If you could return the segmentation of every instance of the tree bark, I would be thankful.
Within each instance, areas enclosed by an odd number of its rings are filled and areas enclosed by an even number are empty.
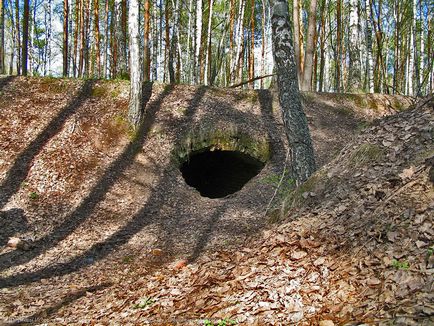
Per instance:
[[[195,55],[195,59],[196,67],[193,67],[193,68],[195,72],[194,77],[194,81],[196,84],[199,83],[200,79],[201,62],[202,44],[201,39],[202,41],[202,13],[203,15],[202,8],[202,0],[197,0],[196,15],[196,36]]]
[[[290,153],[292,169],[292,174],[297,186],[309,178],[310,175],[314,173],[316,167],[313,147],[309,131],[307,120],[302,108],[298,84],[297,71],[294,54],[293,37],[289,18],[288,5],[286,0],[274,0],[272,10],[272,26],[273,50],[277,76],[277,81],[279,92],[279,100],[286,132],[290,148]]]
[[[145,0],[144,5],[144,61],[144,80],[145,82],[150,80],[150,46],[149,42],[150,26],[150,0]]]
[[[100,37],[99,16],[99,0],[94,0],[94,24],[95,52],[95,56],[96,74],[97,78],[101,78],[101,63],[100,42]]]
[[[62,51],[63,55],[63,76],[66,77],[68,76],[68,46],[69,42],[68,41],[69,33],[68,29],[69,15],[69,7],[68,0],[64,0],[63,3],[63,47]]]
[[[373,71],[373,62],[372,39],[372,17],[370,8],[369,0],[365,0],[366,27],[366,41],[367,53],[366,64],[367,68],[366,69],[367,89],[369,93],[374,93],[374,84],[373,80],[374,76]]]
[[[250,30],[251,28],[250,35],[251,37],[250,42],[249,63],[249,79],[253,79],[255,74],[255,67],[254,63],[255,63],[254,55],[255,43],[255,0],[251,0],[251,13]],[[251,88],[254,88],[254,83],[250,83],[252,84],[249,84]]]
[[[24,4],[23,23],[23,32],[22,53],[22,74],[27,77],[28,70],[27,72],[28,58],[28,49],[29,27],[29,0],[24,0]]]
[[[349,36],[349,68],[347,88],[347,92],[359,92],[362,88],[361,68],[359,50],[359,29],[358,0],[350,0],[350,5]]]
[[[115,32],[116,54],[116,58],[115,77],[125,78],[126,74],[127,65],[126,62],[127,58],[126,57],[126,45],[124,21],[124,5],[123,0],[115,0]]]
[[[305,57],[305,61],[303,73],[302,85],[301,89],[305,91],[312,91],[312,70],[313,64],[314,46],[316,26],[316,18],[317,0],[311,0],[310,7],[308,29],[308,34],[306,46]]]
[[[302,57],[301,48],[302,44],[300,44],[300,18],[299,20],[300,14],[300,0],[293,0],[293,14],[294,36],[294,43],[295,57],[297,68],[297,76],[299,84],[301,84],[302,80],[301,75],[302,77],[302,69],[301,62],[302,60],[301,55]]]
[[[5,37],[4,28],[5,26],[4,21],[5,23],[4,6],[4,0],[0,0],[0,74],[5,74]]]
[[[139,0],[130,0],[128,26],[129,26],[130,48],[130,97],[128,117],[131,124],[137,128],[142,120],[143,113],[142,102],[142,81],[143,75],[140,54],[140,45],[139,22]]]
[[[21,65],[22,61],[21,50],[21,32],[20,23],[19,4],[19,0],[15,0],[15,21],[16,27],[15,31],[16,41],[16,46],[17,58],[16,63],[17,75],[21,75]]]

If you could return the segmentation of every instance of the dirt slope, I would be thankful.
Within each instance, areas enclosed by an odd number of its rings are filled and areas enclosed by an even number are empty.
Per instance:
[[[140,321],[141,324],[154,318],[161,325],[164,318],[232,318],[249,323],[274,323],[261,318],[301,318],[306,322],[328,313],[337,319],[340,318],[330,307],[331,300],[326,294],[336,285],[334,280],[342,279],[354,287],[341,289],[347,297],[339,298],[334,309],[346,316],[357,316],[357,305],[349,304],[348,294],[358,291],[354,284],[342,276],[340,269],[331,265],[340,263],[348,272],[357,259],[348,248],[348,235],[341,220],[349,222],[348,230],[356,232],[353,219],[341,216],[360,216],[360,211],[369,212],[370,205],[359,207],[358,215],[350,213],[356,202],[363,202],[358,196],[367,183],[366,199],[379,198],[387,203],[390,191],[404,181],[395,175],[397,184],[384,190],[384,184],[371,183],[379,178],[385,166],[392,170],[387,173],[402,173],[393,169],[409,168],[410,156],[421,155],[413,174],[406,172],[412,183],[406,190],[420,184],[417,178],[426,176],[426,169],[419,170],[432,143],[432,111],[428,109],[406,113],[398,121],[417,121],[402,128],[396,126],[396,120],[382,122],[354,142],[355,149],[368,134],[379,147],[362,147],[361,152],[373,158],[366,161],[357,157],[344,169],[345,159],[355,150],[349,147],[325,169],[310,188],[290,198],[291,216],[294,221],[253,237],[261,239],[252,243],[251,236],[267,226],[267,219],[259,219],[274,190],[272,185],[262,183],[260,178],[245,187],[236,197],[214,201],[201,199],[193,190],[184,187],[175,164],[170,163],[171,144],[180,144],[180,139],[205,120],[212,124],[221,120],[222,129],[228,121],[221,118],[220,109],[230,115],[239,112],[252,115],[239,128],[258,124],[257,130],[247,130],[259,138],[261,130],[270,130],[270,139],[277,150],[264,173],[279,175],[285,153],[278,110],[271,106],[271,95],[267,92],[226,91],[188,86],[166,87],[154,84],[148,95],[146,137],[131,133],[124,119],[129,85],[123,82],[81,82],[72,80],[17,78],[11,80],[0,79],[1,157],[1,316],[10,322],[25,318],[67,324],[98,320]],[[372,119],[404,107],[409,101],[405,98],[381,97],[373,110],[367,96],[349,97],[346,99],[325,94],[305,94],[305,102],[320,165],[328,162],[359,130],[372,123]],[[4,246],[12,235],[26,241],[18,250]],[[307,301],[300,288],[304,281],[320,287],[311,291]],[[173,260],[190,258],[187,268],[168,268]],[[147,296],[156,301],[143,309],[132,306]],[[418,240],[419,252],[432,246],[431,238]],[[198,109],[186,122],[185,111],[192,107]],[[342,240],[336,240],[335,224],[341,226]],[[176,136],[169,129],[181,125],[184,129]],[[429,208],[408,214],[428,216]],[[284,306],[295,314],[278,314]],[[226,248],[211,256],[206,253],[217,248]],[[245,249],[232,251],[247,239]],[[370,281],[377,291],[379,277]],[[348,259],[340,251],[340,246],[348,250]],[[271,293],[283,283],[282,293]],[[242,228],[234,228],[242,219],[246,224]],[[412,135],[399,138],[403,129]],[[417,190],[426,197],[430,194],[423,188]],[[391,157],[387,151],[392,145],[395,156]],[[424,217],[422,226],[433,221]],[[199,209],[209,209],[211,217]],[[354,311],[341,311],[349,305]],[[179,205],[193,204],[185,209]],[[397,146],[401,142],[412,146]],[[372,273],[372,267],[363,270]]]

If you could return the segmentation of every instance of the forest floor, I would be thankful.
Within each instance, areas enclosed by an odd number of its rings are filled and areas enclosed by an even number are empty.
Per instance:
[[[128,99],[127,82],[81,81],[64,79],[0,77],[0,270],[0,321],[11,324],[111,324],[198,325],[206,323],[253,325],[319,324],[323,325],[368,323],[381,324],[433,324],[433,288],[434,138],[434,102],[411,106],[411,99],[397,96],[305,93],[303,97],[320,169],[308,182],[295,192],[281,188],[268,216],[264,213],[277,184],[265,181],[280,175],[285,167],[286,144],[278,109],[269,91],[227,90],[207,87],[151,85],[145,89],[147,115],[144,126],[137,132],[131,131],[125,121]],[[193,138],[214,129],[250,135],[257,143],[265,139],[271,146],[271,157],[264,169],[237,194],[219,199],[203,198],[183,180],[173,156]],[[286,198],[284,206],[279,205],[279,198]]]

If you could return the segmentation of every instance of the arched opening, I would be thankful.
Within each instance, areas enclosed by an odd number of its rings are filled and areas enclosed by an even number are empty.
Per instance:
[[[202,196],[212,198],[221,198],[234,193],[242,189],[245,184],[259,173],[264,166],[263,162],[247,154],[240,151],[224,150],[212,150],[208,147],[207,149],[190,153],[187,160],[179,167],[187,184],[197,189]]]

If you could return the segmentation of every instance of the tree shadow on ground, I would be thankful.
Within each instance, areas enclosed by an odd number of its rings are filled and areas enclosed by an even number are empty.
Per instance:
[[[167,87],[161,95],[151,105],[146,115],[146,119],[137,132],[135,139],[127,146],[119,157],[113,161],[102,176],[91,190],[89,194],[74,211],[67,216],[64,222],[57,226],[52,232],[33,242],[29,243],[33,250],[25,254],[21,254],[14,251],[4,254],[0,256],[0,271],[15,265],[23,264],[29,261],[53,247],[70,234],[88,217],[99,202],[103,200],[105,195],[125,170],[132,162],[144,143],[146,136],[151,128],[155,119],[155,115],[159,108],[164,97],[171,93],[172,87]],[[144,106],[148,102],[152,93],[152,83],[146,83],[144,91]],[[16,185],[13,182],[12,186]]]
[[[165,202],[165,197],[161,195],[162,189],[172,176],[169,172],[174,167],[170,164],[164,168],[163,176],[154,189],[146,203],[142,208],[126,225],[102,242],[95,244],[84,253],[66,262],[45,267],[37,271],[24,273],[0,279],[0,288],[21,285],[42,279],[69,274],[74,271],[93,264],[109,255],[115,249],[126,243],[146,226],[154,222],[154,216],[157,216]],[[137,140],[131,143],[123,153],[108,169],[100,180],[80,206],[70,215],[66,221],[56,228],[54,232],[35,242],[36,247],[31,254],[23,258],[15,257],[14,263],[10,262],[11,257],[6,254],[0,257],[0,265],[4,269],[13,265],[24,263],[41,254],[61,241],[68,235],[82,222],[88,217],[97,204],[102,200],[109,189],[120,175],[132,162],[135,156],[141,149],[155,119],[156,113],[163,100],[172,90],[174,86],[167,86],[163,93],[154,102],[150,104],[143,125],[139,128]],[[190,103],[184,118],[184,122],[192,119],[206,91],[206,87],[199,87]]]
[[[6,245],[9,238],[17,233],[21,233],[26,231],[28,227],[28,222],[23,210],[19,208],[14,208],[7,211],[0,211],[0,246]]]
[[[0,78],[0,92],[10,83],[17,77],[15,76],[5,76],[7,77]],[[0,94],[1,96],[1,92]]]
[[[10,198],[19,190],[29,171],[33,160],[44,147],[62,128],[68,118],[74,114],[81,105],[90,95],[93,83],[92,81],[85,81],[78,93],[70,102],[44,129],[18,156],[6,175],[5,179],[0,186],[0,209],[4,207]]]
[[[87,287],[73,293],[67,295],[58,303],[42,310],[30,316],[21,319],[17,318],[16,322],[12,321],[9,325],[19,326],[17,325],[26,325],[36,323],[42,323],[46,322],[49,317],[58,311],[65,306],[66,306],[86,295],[89,293],[98,292],[96,291],[102,290],[112,285],[111,283],[103,283],[103,284]],[[81,322],[86,323],[86,321],[84,320]]]

